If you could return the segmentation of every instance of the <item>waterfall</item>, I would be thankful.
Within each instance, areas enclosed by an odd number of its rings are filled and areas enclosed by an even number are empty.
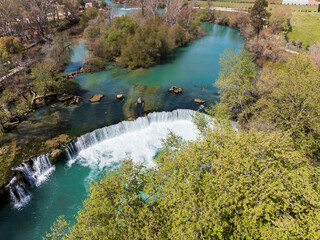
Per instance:
[[[39,186],[42,182],[46,180],[50,174],[55,168],[51,163],[49,157],[49,153],[47,154],[41,155],[30,159],[30,163],[22,162],[18,167],[11,169],[21,176],[19,181],[17,177],[12,178],[12,179],[6,187],[9,189],[11,199],[13,204],[15,208],[20,208],[30,201],[30,189],[34,186]]]
[[[191,110],[179,110],[181,109],[170,112],[157,112],[151,113],[144,117],[141,117],[133,121],[124,121],[114,125],[104,127],[93,131],[75,139],[67,146],[66,151],[69,160],[68,164],[69,166],[76,161],[85,166],[89,166],[96,173],[105,168],[118,163],[126,157],[126,153],[132,153],[132,159],[137,161],[144,160],[151,165],[153,157],[161,150],[162,146],[161,139],[165,138],[171,130],[175,133],[181,136],[186,140],[194,140],[197,136],[197,130],[192,121],[192,115],[196,112]],[[18,167],[11,169],[17,173],[6,186],[10,195],[13,204],[15,208],[22,208],[31,198],[30,189],[35,186],[39,186],[42,182],[46,180],[55,167],[50,163],[49,153],[32,158],[27,162],[23,162]]]
[[[66,150],[69,160],[72,160],[79,152],[88,148],[105,140],[113,138],[122,135],[122,134],[140,130],[145,128],[149,126],[153,123],[170,122],[181,120],[186,120],[190,121],[194,112],[193,110],[178,109],[171,112],[157,112],[151,113],[144,117],[139,118],[134,121],[124,121],[117,124],[98,129],[84,135],[73,140],[68,146]]]

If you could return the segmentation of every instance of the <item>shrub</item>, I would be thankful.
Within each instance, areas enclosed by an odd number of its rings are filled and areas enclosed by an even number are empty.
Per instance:
[[[89,40],[92,38],[94,38],[98,36],[99,36],[100,32],[100,28],[95,26],[89,26],[85,29],[84,34],[86,39]]]
[[[155,26],[144,25],[137,29],[136,33],[128,37],[127,44],[122,49],[121,55],[119,59],[119,63],[123,66],[132,69],[140,67],[148,67],[152,65],[166,53],[165,48],[164,40],[162,39],[160,34]]]
[[[101,70],[105,67],[106,63],[102,58],[92,55],[90,55],[90,56],[87,60],[84,67],[84,71],[87,72],[92,72]]]
[[[0,40],[0,57],[2,60],[6,60],[13,54],[15,54],[21,52],[23,49],[23,47],[20,40],[18,38],[14,37],[10,37],[6,36],[7,37],[1,37]]]
[[[66,92],[70,94],[74,94],[80,87],[80,84],[74,80],[72,79],[67,79],[63,84],[63,88]]]
[[[98,9],[94,7],[88,7],[85,12],[81,15],[80,20],[80,24],[84,24],[93,19],[97,16],[98,12]]]

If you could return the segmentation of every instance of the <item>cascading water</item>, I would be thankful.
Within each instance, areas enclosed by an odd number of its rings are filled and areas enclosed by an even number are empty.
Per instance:
[[[105,140],[113,138],[119,136],[123,134],[141,130],[149,126],[154,123],[167,123],[176,121],[181,120],[185,120],[190,121],[195,111],[189,110],[184,110],[180,109],[169,112],[157,112],[148,114],[146,117],[141,117],[133,121],[124,121],[117,124],[98,129],[94,131],[77,138],[70,143],[66,150],[69,160],[72,160],[79,152],[88,148]]]
[[[190,122],[195,111],[189,110],[175,110],[171,112],[159,112],[151,113],[144,117],[140,117],[134,121],[124,121],[117,124],[98,129],[75,139],[66,147],[66,152],[69,158],[68,166],[70,166],[77,161],[82,165],[89,166],[94,172],[98,172],[114,163],[118,163],[125,158],[127,153],[130,153],[133,160],[142,161],[146,161],[148,165],[152,165],[152,159],[162,147],[161,139],[166,137],[170,130],[181,136],[186,140],[196,139],[197,133],[196,127]],[[21,163],[20,165],[12,170],[17,172],[17,176],[12,179],[7,186],[12,201],[15,208],[20,208],[30,201],[30,189],[34,186],[38,186],[47,179],[50,174],[56,168],[50,163],[49,154],[44,154],[33,158],[28,162]]]
[[[50,174],[56,168],[51,163],[49,158],[49,154],[44,154],[31,159],[30,163],[25,163],[25,162],[21,164],[17,167],[11,170],[21,173],[22,179],[18,180],[17,176],[13,178],[6,187],[9,189],[11,199],[13,204],[15,208],[20,208],[30,201],[30,188],[34,186],[38,186],[44,181],[45,181]]]

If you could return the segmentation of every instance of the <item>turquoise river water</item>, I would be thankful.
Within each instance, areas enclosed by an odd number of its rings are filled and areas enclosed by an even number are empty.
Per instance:
[[[212,85],[218,77],[220,55],[228,48],[239,49],[243,41],[238,31],[227,27],[211,24],[205,24],[206,36],[174,51],[166,60],[149,69],[130,71],[117,67],[96,73],[79,75],[75,80],[81,84],[81,101],[79,105],[71,107],[58,104],[56,107],[45,106],[36,111],[28,120],[29,123],[23,124],[15,131],[11,133],[11,137],[24,141],[40,141],[44,136],[49,138],[64,133],[74,136],[78,136],[102,127],[117,123],[133,115],[137,114],[136,103],[138,97],[142,97],[145,102],[144,111],[171,111],[175,109],[185,109],[197,110],[204,107],[194,104],[194,98],[201,98],[206,100],[208,105],[219,100],[217,89]],[[104,171],[119,165],[125,157],[126,152],[130,152],[134,161],[144,161],[152,167],[152,160],[161,148],[161,141],[168,133],[168,129],[172,129],[187,140],[196,139],[197,131],[189,118],[186,111],[180,110],[174,114],[162,113],[155,113],[147,118],[140,118],[127,126],[126,131],[118,132],[112,128],[107,131],[116,133],[100,142],[83,148],[74,156],[56,164],[53,171],[40,186],[32,189],[30,200],[22,207],[17,209],[12,206],[7,206],[0,209],[0,239],[7,240],[22,239],[26,240],[39,239],[49,230],[52,223],[60,215],[64,215],[71,221],[85,198],[90,179],[95,179]],[[76,72],[82,65],[88,53],[82,42],[74,46],[71,61],[64,73]],[[182,87],[184,91],[182,95],[173,95],[168,92],[169,87],[174,85]],[[99,93],[104,94],[102,101],[96,104],[89,103],[89,99],[92,95]],[[120,93],[126,97],[122,100],[118,100],[114,97]]]

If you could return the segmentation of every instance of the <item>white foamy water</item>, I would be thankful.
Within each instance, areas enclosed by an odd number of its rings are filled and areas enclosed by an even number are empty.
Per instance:
[[[135,121],[129,122],[123,122],[117,125],[110,126],[103,129],[95,130],[98,132],[88,134],[77,140],[71,148],[78,148],[76,157],[70,157],[68,164],[70,167],[75,162],[90,168],[95,171],[100,171],[124,160],[129,154],[132,160],[137,163],[142,162],[148,166],[153,166],[153,160],[156,155],[162,148],[162,139],[166,138],[170,131],[177,135],[181,136],[185,140],[195,140],[198,135],[198,130],[191,120],[191,116],[194,112],[190,110],[177,110],[172,112],[152,113],[146,117],[140,118]],[[100,141],[96,140],[92,135],[105,139]],[[87,148],[84,143],[89,145]]]
[[[107,169],[119,164],[126,158],[130,157],[136,163],[142,163],[151,168],[154,164],[153,159],[162,148],[162,139],[166,138],[170,131],[187,141],[196,139],[199,133],[196,127],[192,122],[192,116],[195,112],[191,110],[177,110],[170,112],[157,112],[149,114],[145,117],[141,117],[134,121],[124,121],[117,124],[98,129],[73,140],[66,149],[69,159],[67,164],[70,168],[74,162],[91,169],[89,176],[85,180],[86,185],[89,180],[100,174],[102,170]],[[49,154],[44,154],[31,159],[29,163],[25,162],[13,169],[22,173],[24,177],[24,182],[19,181],[15,176],[6,187],[8,187],[12,202],[15,208],[20,208],[26,205],[31,199],[31,188],[34,186],[38,187],[42,183],[47,180],[51,173],[55,170],[55,166],[50,163]]]
[[[26,182],[19,182],[15,176],[6,187],[9,188],[10,196],[14,207],[19,209],[25,205],[30,201],[31,197],[30,193],[30,189],[34,186],[38,187],[42,183],[47,180],[51,173],[55,170],[55,166],[52,165],[49,158],[49,154],[44,154],[31,159],[32,165],[26,163],[22,163],[17,167],[13,169],[16,171],[20,171],[24,176]]]

